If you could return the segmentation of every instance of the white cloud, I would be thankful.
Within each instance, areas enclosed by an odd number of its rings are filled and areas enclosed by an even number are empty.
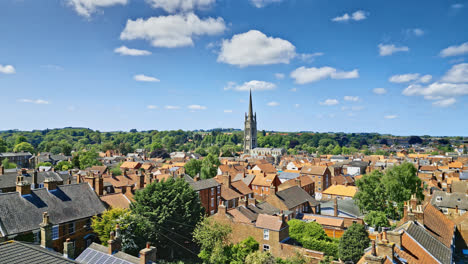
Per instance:
[[[234,82],[228,82],[227,86],[223,88],[225,89],[224,90],[247,91],[261,91],[272,90],[276,88],[276,85],[272,83],[263,81],[253,80],[248,82],[244,82],[242,85],[238,85]]]
[[[378,94],[380,95],[388,93],[386,92],[388,91],[384,88],[374,88],[373,91],[373,93]]]
[[[223,19],[219,17],[217,18],[211,18],[201,19],[196,15],[192,13],[187,14],[180,14],[167,16],[151,17],[145,20],[141,18],[134,20],[127,20],[126,26],[120,35],[120,39],[125,40],[130,40],[141,39],[149,41],[155,47],[176,48],[174,47],[193,46],[193,39],[195,36],[210,35],[214,35],[219,34],[225,31],[226,27]]]
[[[347,72],[338,70],[334,68],[325,66],[326,67],[317,68],[313,67],[309,68],[302,66],[291,72],[290,77],[294,78],[296,83],[301,84],[305,84],[318,81],[324,79],[328,78],[337,79],[347,79],[358,78],[359,74],[357,69]]]
[[[48,104],[51,102],[41,99],[20,99],[17,101],[24,103],[41,104]]]
[[[291,88],[290,91],[292,92],[296,92],[297,90],[297,88]]]
[[[277,3],[283,1],[281,0],[250,0],[250,1],[255,7],[260,8],[265,7],[265,6],[273,3]]]
[[[275,73],[275,77],[278,79],[284,79],[285,75],[286,74],[280,73]]]
[[[320,105],[324,105],[331,106],[339,104],[339,101],[335,99],[326,99],[325,101],[321,102],[320,101]]]
[[[176,110],[181,108],[178,106],[166,105],[164,108],[168,110]]]
[[[148,104],[147,109],[152,109],[150,110],[157,109],[158,109],[158,106],[154,105],[149,105]]]
[[[419,37],[424,35],[425,34],[424,30],[423,30],[419,28],[413,28],[411,29],[407,29],[406,31],[406,35],[409,36],[415,36]]]
[[[4,65],[6,66],[0,65],[0,73],[7,74],[12,74],[16,73],[16,72],[15,68],[11,65]]]
[[[468,84],[460,84],[440,82],[435,82],[425,87],[418,84],[409,85],[408,87],[404,89],[402,93],[407,96],[424,96],[428,99],[457,96],[468,95]]]
[[[212,6],[215,2],[215,0],[146,0],[153,8],[161,8],[170,13],[183,12],[187,12],[192,11],[196,9],[206,9]]]
[[[458,4],[452,4],[451,7],[455,9],[459,9],[464,7],[464,5],[460,3],[456,3]]]
[[[251,30],[247,32],[235,35],[229,40],[223,40],[220,52],[217,61],[242,67],[253,65],[263,65],[283,63],[288,64],[296,55],[295,46],[288,41],[280,38],[269,37],[257,30]]]
[[[156,78],[151,76],[147,76],[143,74],[137,74],[139,75],[135,75],[134,78],[136,81],[145,82],[160,82],[160,80]]]
[[[224,113],[232,113],[234,111],[232,110],[224,110]]]
[[[383,117],[386,119],[395,119],[399,116],[395,115],[387,115]]]
[[[457,83],[468,83],[468,63],[463,63],[455,65],[442,77],[442,81],[446,82]]]
[[[279,103],[275,101],[273,101],[266,104],[269,106],[274,107],[279,105]]]
[[[406,46],[399,46],[401,47],[396,46],[393,44],[380,44],[378,45],[379,51],[379,55],[382,56],[388,56],[394,54],[392,53],[401,52],[408,52],[409,50],[410,49]]]
[[[351,111],[360,111],[364,109],[364,107],[362,106],[355,106],[347,107],[349,106],[344,106],[340,108],[342,109],[340,110],[346,111],[350,110]]]
[[[359,101],[359,97],[357,96],[344,96],[344,100],[346,101],[350,101],[355,102]]]
[[[408,73],[410,74],[394,75],[389,78],[389,81],[395,83],[399,83],[416,82],[427,83],[431,81],[432,77],[433,76],[429,75],[420,76],[420,74],[416,73]]]
[[[188,109],[195,110],[204,110],[208,108],[205,106],[198,105],[194,104],[195,105],[191,105],[187,106]]]
[[[439,55],[442,57],[446,57],[453,56],[463,55],[468,53],[468,42],[466,42],[462,44],[457,46],[458,45],[451,46],[442,50]]]
[[[312,53],[308,54],[308,53],[299,54],[297,55],[302,61],[311,63],[315,58],[316,57],[322,56],[325,54],[322,52],[315,52],[317,53]]]
[[[300,106],[300,104],[295,104],[295,106],[294,104],[295,108],[299,108]]]
[[[85,17],[90,17],[92,13],[98,12],[98,8],[107,7],[108,7],[120,4],[121,5],[126,5],[128,2],[128,0],[68,0],[68,4],[73,7],[78,14]]]
[[[137,56],[143,56],[152,54],[150,51],[144,50],[135,49],[129,48],[125,46],[121,46],[121,47],[114,49],[114,52],[122,55]]]
[[[433,106],[442,107],[447,107],[454,104],[455,102],[456,104],[456,99],[454,98],[445,98],[447,99],[443,99],[433,102],[432,104]]]
[[[367,13],[362,10],[358,10],[350,15],[347,13],[344,14],[344,15],[333,18],[332,21],[337,22],[345,22],[351,20],[358,21],[363,20],[367,18]]]

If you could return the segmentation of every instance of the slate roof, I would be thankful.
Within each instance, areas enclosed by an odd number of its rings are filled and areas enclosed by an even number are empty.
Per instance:
[[[429,233],[427,230],[418,224],[410,223],[406,229],[406,232],[434,257],[442,263],[451,263],[452,257],[452,253],[450,248],[446,246],[438,240],[431,235]]]
[[[79,263],[72,260],[65,258],[60,254],[53,251],[42,248],[40,246],[16,241],[7,241],[9,242],[0,243],[0,264],[14,264],[18,263],[39,264],[47,263],[48,264],[58,264]]]
[[[432,204],[438,207],[452,208],[456,208],[457,205],[459,209],[468,210],[468,195],[464,193],[447,193],[443,191],[434,191],[433,196],[432,194],[431,204]]]
[[[307,202],[312,206],[314,206],[318,204],[316,200],[300,187],[298,186],[294,186],[287,189],[280,191],[277,192],[276,195],[286,206],[289,209],[291,209],[306,202]]]
[[[259,203],[254,206],[254,205],[249,204],[248,207],[250,210],[258,214],[265,214],[272,215],[280,213],[280,209],[277,208],[267,202],[261,202],[263,203]]]
[[[0,188],[8,188],[15,187],[16,185],[16,181],[18,174],[17,172],[9,172],[2,175],[0,177]],[[56,180],[57,181],[64,181],[64,179],[62,179],[58,173],[50,171],[44,172],[46,171],[40,171],[42,172],[38,172],[37,181],[39,183],[43,183],[46,178],[52,178]],[[25,181],[29,183],[32,183],[32,177],[33,173],[31,172],[27,172],[29,173],[23,174],[24,180]]]
[[[214,178],[201,180],[197,181],[194,181],[190,176],[186,175],[184,178],[190,185],[195,191],[199,191],[204,189],[208,189],[219,186],[220,185]]]
[[[97,195],[90,187],[88,183],[79,183],[81,184],[59,185],[56,190],[49,191],[44,188],[32,190],[30,195],[21,196],[18,192],[4,193],[0,194],[0,220],[1,232],[3,236],[25,232],[39,229],[39,226],[42,221],[42,216],[43,212],[48,212],[51,224],[57,224],[64,223],[90,217],[101,213],[106,209]]]
[[[289,172],[284,172],[284,171],[279,173],[279,179],[282,180],[286,181],[287,180],[294,179],[298,177],[299,177],[300,173],[299,170],[297,173]]]
[[[76,259],[77,263],[96,264],[139,264],[139,258],[127,254],[120,251],[112,255],[107,254],[108,248],[93,242],[90,246],[83,251]]]

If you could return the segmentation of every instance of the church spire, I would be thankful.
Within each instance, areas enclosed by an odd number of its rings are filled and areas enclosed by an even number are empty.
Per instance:
[[[252,97],[251,88],[250,90],[250,94],[249,105],[249,110],[248,117],[251,121],[253,118],[253,112],[252,101]]]

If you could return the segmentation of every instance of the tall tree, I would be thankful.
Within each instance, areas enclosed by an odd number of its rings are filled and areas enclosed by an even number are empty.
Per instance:
[[[355,223],[348,228],[340,239],[338,253],[339,251],[339,258],[343,261],[352,261],[352,263],[357,263],[364,253],[364,250],[369,246],[370,240],[364,226],[359,224]]]
[[[201,172],[201,178],[203,179],[207,179],[212,178],[216,176],[218,167],[220,164],[218,157],[210,153],[209,155],[205,157],[202,161]]]
[[[135,201],[131,205],[131,210],[141,221],[142,229],[144,232],[141,236],[158,246],[158,254],[171,258],[173,258],[174,253],[187,254],[186,248],[181,247],[187,242],[192,240],[191,236],[196,225],[200,220],[204,212],[204,208],[201,205],[198,195],[184,179],[173,179],[171,178],[165,181],[155,182],[148,185],[143,189],[136,192],[134,196]]]
[[[103,245],[107,246],[107,242],[110,238],[110,232],[115,230],[115,226],[120,223],[119,221],[126,215],[130,214],[130,211],[127,209],[114,208],[106,211],[100,216],[95,216],[92,218],[92,222],[91,226],[93,230],[98,236],[100,240]]]
[[[386,191],[385,187],[382,183],[384,176],[382,172],[375,170],[369,174],[363,175],[363,177],[355,182],[358,188],[358,191],[354,197],[357,204],[361,211],[365,212],[372,211],[379,211],[386,212],[387,210]]]
[[[30,143],[26,142],[22,142],[16,145],[15,146],[13,150],[15,152],[34,152],[34,148]]]
[[[202,162],[196,159],[190,159],[184,166],[187,174],[188,174],[193,177],[200,173],[201,168],[202,164]]]
[[[229,225],[222,224],[208,218],[204,218],[197,226],[193,233],[193,237],[195,242],[199,245],[201,250],[198,256],[206,263],[213,263],[222,262],[219,259],[224,260],[226,254],[224,253],[229,245],[229,236],[232,230]]]
[[[421,179],[417,175],[417,170],[413,164],[407,162],[400,165],[387,170],[384,178],[384,182],[389,200],[402,204],[404,201],[408,201],[411,197],[412,194],[416,194],[418,198],[423,201],[424,197]]]

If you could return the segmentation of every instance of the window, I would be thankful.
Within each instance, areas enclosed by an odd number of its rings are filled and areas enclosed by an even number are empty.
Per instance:
[[[270,250],[270,246],[266,244],[263,244],[263,251],[269,251]]]
[[[210,212],[211,215],[215,214],[215,212],[216,211],[212,210]]]
[[[214,205],[214,198],[211,198],[211,207],[215,206]]]
[[[265,187],[265,192],[268,192],[269,189],[267,188],[269,187]]]
[[[214,188],[211,188],[211,195],[214,195]]]
[[[258,190],[258,186],[255,186],[255,189]]]
[[[59,237],[59,225],[54,225],[52,228],[52,238],[53,240],[57,240]]]
[[[220,186],[217,186],[217,193],[220,194]]]
[[[269,240],[269,230],[268,229],[264,229],[263,232],[263,239],[265,240]]]
[[[75,223],[73,222],[71,223],[69,223],[68,226],[68,234],[71,234],[75,232]]]
[[[39,243],[41,239],[40,238],[40,231],[33,233],[34,237],[34,241],[35,243]]]

